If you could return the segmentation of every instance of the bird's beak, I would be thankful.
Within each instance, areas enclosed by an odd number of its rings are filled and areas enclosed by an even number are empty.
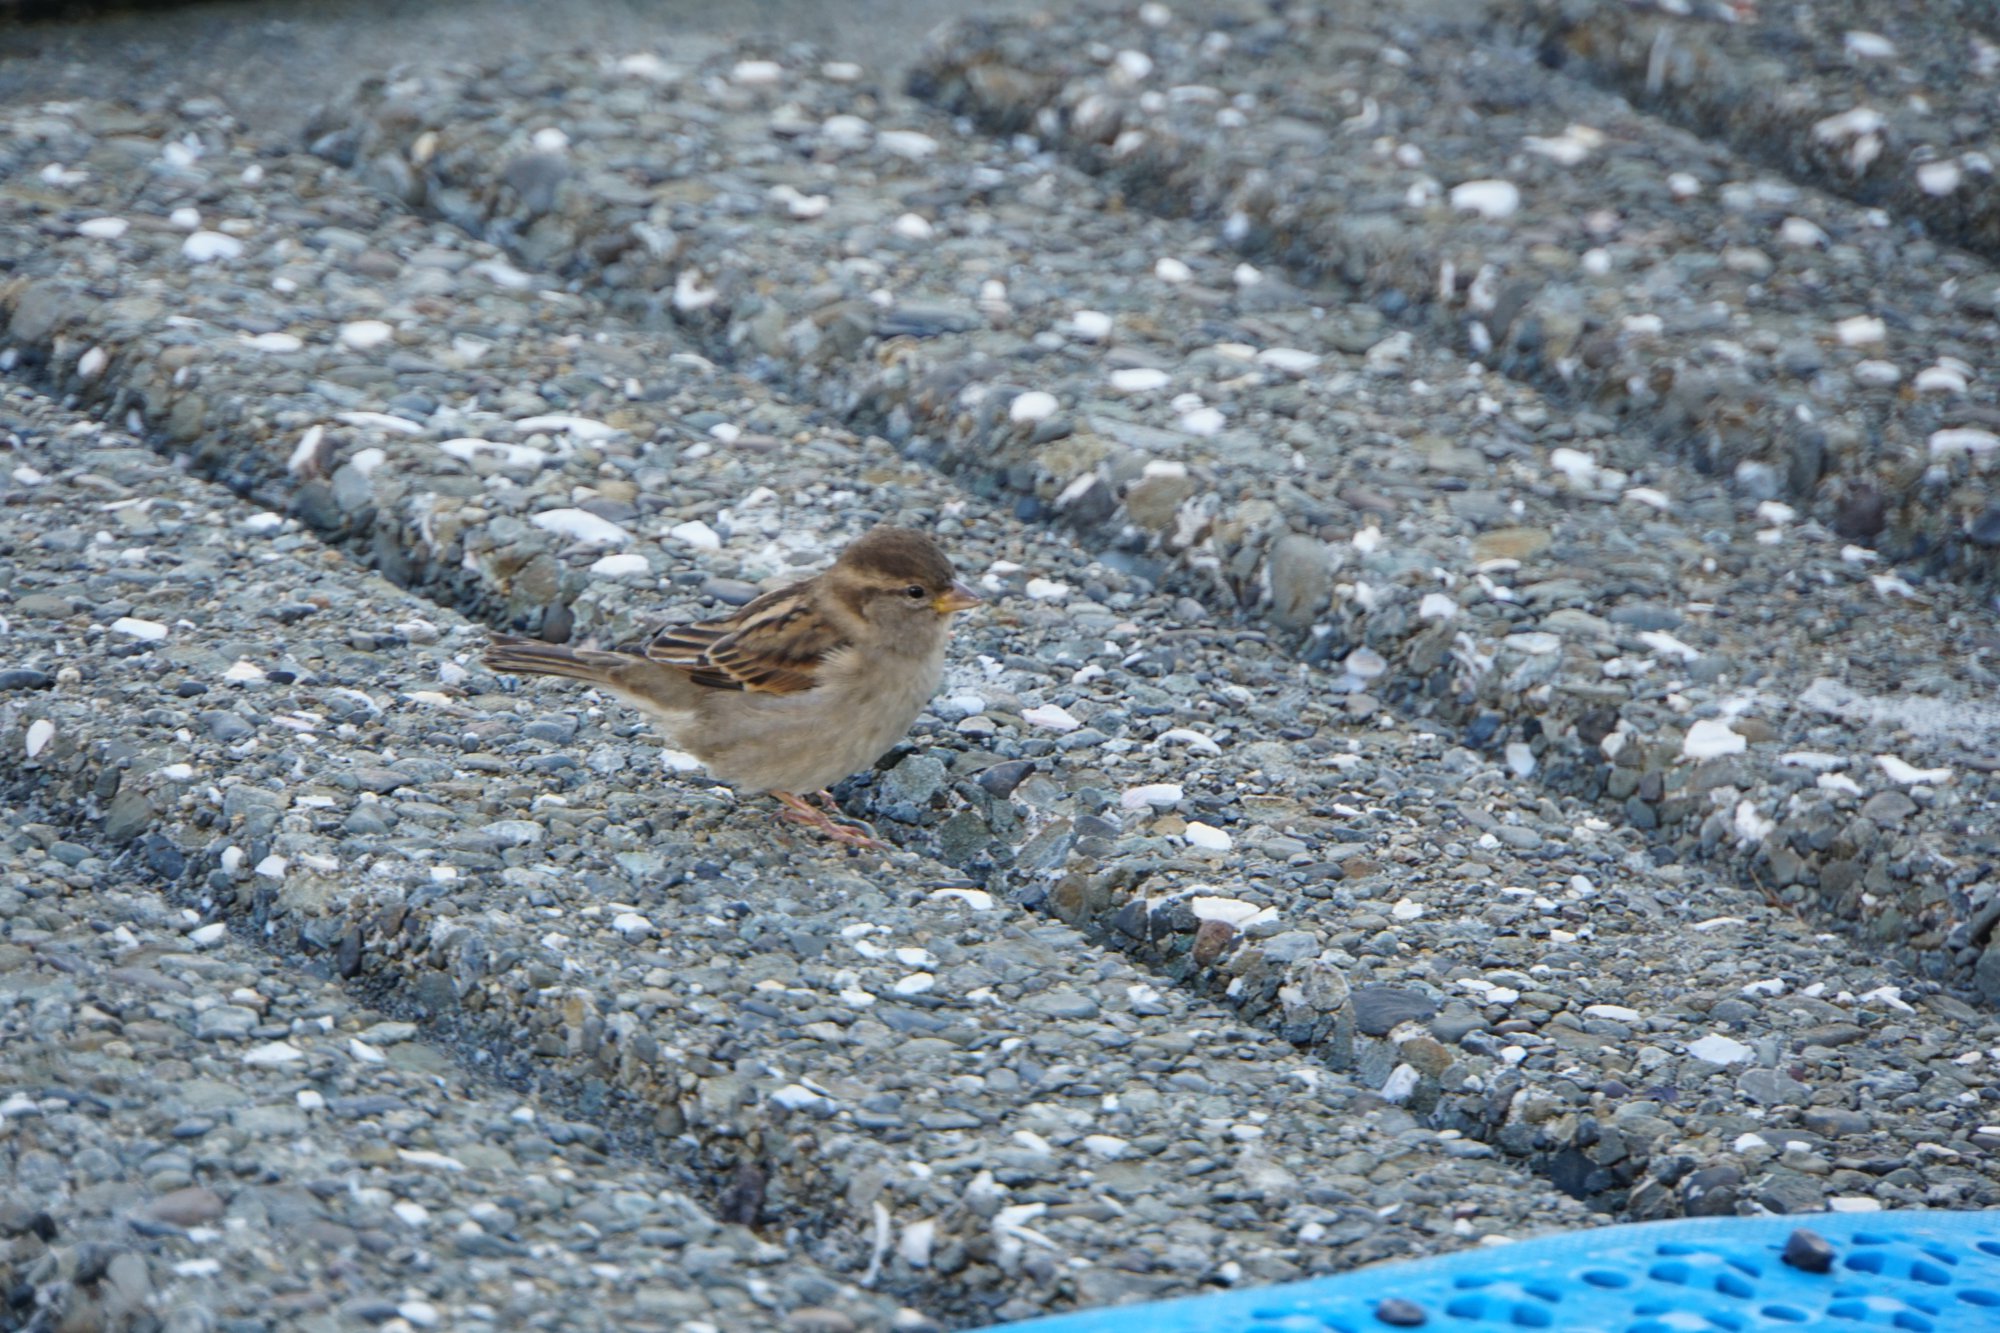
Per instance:
[[[981,604],[983,599],[962,582],[955,582],[946,592],[933,599],[931,604],[936,612],[941,615],[948,615],[956,612],[970,609]]]

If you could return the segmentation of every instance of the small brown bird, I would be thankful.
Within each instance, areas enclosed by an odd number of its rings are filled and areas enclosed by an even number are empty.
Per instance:
[[[644,712],[673,743],[691,753],[717,778],[746,791],[768,791],[784,805],[784,816],[851,846],[881,846],[875,840],[832,819],[831,784],[871,764],[900,740],[940,683],[952,615],[982,600],[955,577],[952,565],[932,538],[915,530],[880,526],[854,541],[827,572],[760,596],[724,619],[665,628],[640,647],[608,651],[577,649],[510,635],[495,635],[482,659],[495,670],[588,680]],[[815,809],[799,793],[815,793],[827,810]]]

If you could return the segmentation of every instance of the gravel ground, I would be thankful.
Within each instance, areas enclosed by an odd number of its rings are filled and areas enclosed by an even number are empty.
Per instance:
[[[1641,30],[1654,16],[1496,4],[1481,23],[1410,12],[1167,12],[963,25],[936,38],[911,79],[767,40],[712,54],[610,47],[368,80],[280,137],[216,97],[0,107],[0,793],[14,816],[0,873],[0,1150],[26,1188],[0,1200],[0,1267],[20,1326],[926,1329],[1285,1278],[1611,1219],[1998,1203],[1996,835],[1991,396],[1979,358],[1995,337],[1987,261],[1923,238],[1928,216],[1779,176],[1537,59],[1537,32]],[[484,624],[599,641],[741,601],[884,518],[931,527],[990,596],[909,744],[837,791],[893,848],[858,856],[771,828],[768,804],[705,785],[622,710],[564,684],[496,678],[476,661]]]

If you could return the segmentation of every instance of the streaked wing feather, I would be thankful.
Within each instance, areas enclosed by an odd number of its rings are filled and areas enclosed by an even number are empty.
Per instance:
[[[775,693],[793,693],[812,688],[822,659],[845,644],[845,638],[797,595],[794,587],[763,595],[726,619],[664,629],[647,647],[647,656],[683,670],[691,680],[705,687]]]

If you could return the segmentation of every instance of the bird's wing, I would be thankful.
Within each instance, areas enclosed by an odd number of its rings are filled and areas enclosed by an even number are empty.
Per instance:
[[[645,648],[648,658],[678,668],[697,684],[712,688],[784,694],[808,690],[815,684],[818,669],[825,657],[846,645],[846,636],[821,615],[797,585],[763,595],[725,619],[663,629]]]

